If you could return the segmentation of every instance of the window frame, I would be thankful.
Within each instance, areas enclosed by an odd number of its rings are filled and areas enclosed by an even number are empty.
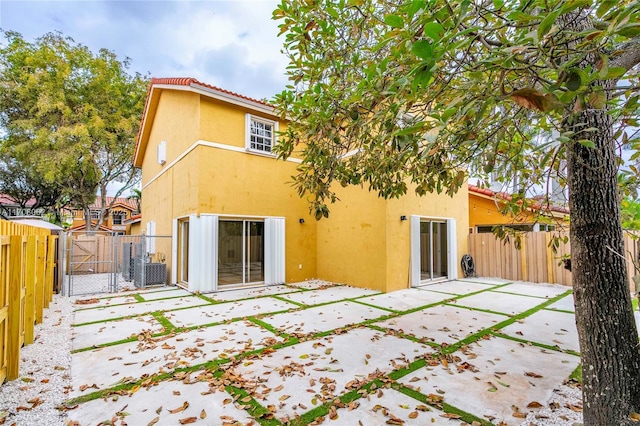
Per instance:
[[[127,212],[123,211],[112,211],[111,214],[112,225],[123,225],[124,223],[127,219]],[[120,217],[119,222],[116,222],[116,217]]]
[[[277,134],[279,126],[279,122],[274,120],[267,119],[263,117],[258,116],[248,113],[246,114],[245,131],[245,148],[247,152],[272,157],[277,156],[272,152],[277,142]],[[254,122],[271,126],[271,132],[269,150],[266,150],[253,147],[251,137],[253,136],[252,131],[252,123]],[[263,135],[255,135],[261,138],[267,138]],[[266,146],[268,145],[262,143],[259,145]]]

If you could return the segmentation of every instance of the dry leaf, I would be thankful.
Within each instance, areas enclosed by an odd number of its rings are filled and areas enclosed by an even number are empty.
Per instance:
[[[536,378],[542,378],[543,376],[538,374],[534,372],[524,372],[525,376]]]
[[[168,411],[172,414],[175,414],[181,412],[185,410],[189,407],[189,402],[187,401],[185,401],[182,406],[179,407]]]
[[[148,423],[147,426],[152,426],[154,425],[159,421],[159,417],[156,417]]]
[[[205,419],[207,416],[207,414],[205,410],[203,409],[200,414],[200,419]]]
[[[193,416],[192,417],[184,418],[185,419],[180,419],[179,422],[181,425],[194,423],[197,421],[197,417]]]
[[[460,419],[461,417],[460,415],[453,413],[443,413],[445,414],[441,414],[440,417],[451,419]]]
[[[409,413],[408,417],[411,419],[414,419],[418,417],[418,412],[416,411],[412,411],[414,412]]]
[[[543,406],[543,405],[536,401],[531,401],[527,406],[527,408],[542,408]]]

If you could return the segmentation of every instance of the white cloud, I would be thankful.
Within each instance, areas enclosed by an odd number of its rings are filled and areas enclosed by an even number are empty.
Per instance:
[[[132,70],[144,73],[148,72],[155,77],[190,77],[253,97],[269,98],[283,89],[286,83],[285,70],[287,61],[280,52],[284,38],[277,38],[278,24],[270,18],[277,4],[276,0],[252,1],[60,1],[44,2],[27,0],[18,2],[2,0],[0,4],[0,28],[18,31],[31,40],[47,32],[59,30],[95,51],[103,47],[116,52],[120,58],[130,57]]]

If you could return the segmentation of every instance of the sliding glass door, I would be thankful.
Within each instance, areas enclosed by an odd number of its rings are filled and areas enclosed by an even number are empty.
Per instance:
[[[424,281],[447,277],[448,269],[447,225],[446,222],[422,220],[420,222],[420,280]]]
[[[218,236],[218,286],[251,284],[264,282],[264,267],[265,237],[264,221],[252,220],[221,220],[219,221]]]

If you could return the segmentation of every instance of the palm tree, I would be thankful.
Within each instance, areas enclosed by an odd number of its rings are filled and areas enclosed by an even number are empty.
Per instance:
[[[134,188],[132,188],[130,195],[126,198],[129,200],[134,200],[136,204],[136,214],[140,214],[141,212],[141,203],[142,193],[140,189]]]

